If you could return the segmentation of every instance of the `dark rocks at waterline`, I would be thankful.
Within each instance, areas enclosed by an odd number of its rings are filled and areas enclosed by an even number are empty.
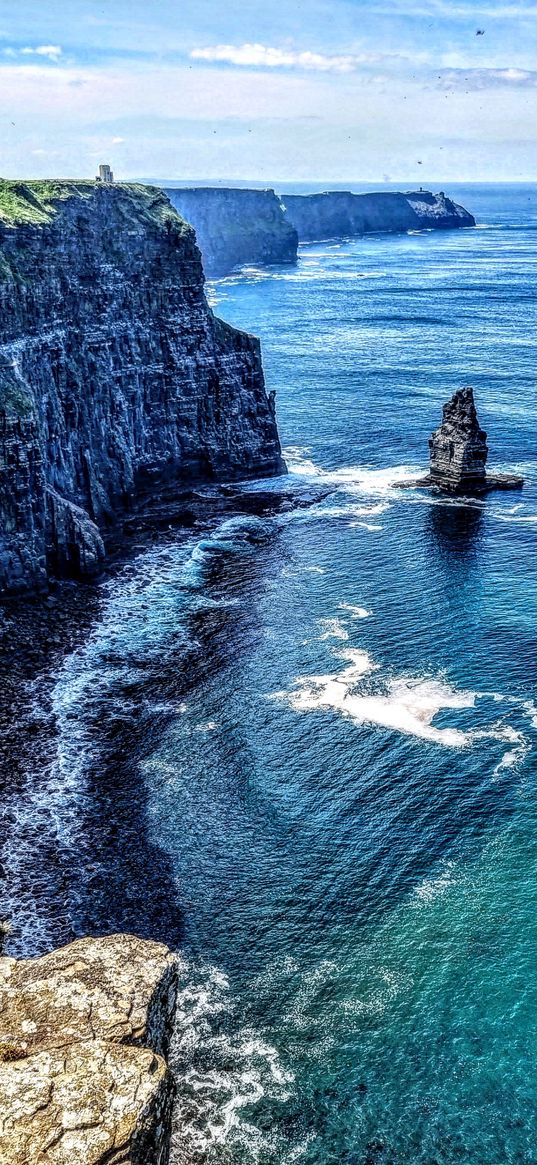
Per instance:
[[[398,483],[403,486],[432,486],[444,492],[459,494],[481,494],[494,489],[517,489],[523,487],[523,478],[512,474],[493,474],[485,472],[488,454],[487,435],[480,425],[477,414],[472,387],[467,386],[456,391],[443,408],[442,422],[429,438],[430,466],[428,475],[413,482]]]
[[[50,576],[88,577],[100,571],[107,542],[120,535],[124,515],[176,501],[196,482],[264,477],[284,472],[272,398],[265,388],[258,340],[216,319],[204,299],[202,264],[192,228],[178,216],[163,193],[150,187],[73,182],[0,183],[0,594],[35,592],[46,588]]]

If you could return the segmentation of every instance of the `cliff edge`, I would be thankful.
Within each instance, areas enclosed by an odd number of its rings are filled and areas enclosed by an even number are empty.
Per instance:
[[[107,537],[120,528],[122,515],[150,500],[171,499],[196,481],[267,476],[284,471],[272,400],[266,393],[258,341],[215,318],[206,303],[201,260],[192,228],[178,216],[161,190],[135,185],[103,185],[92,182],[0,182],[0,594],[44,589],[49,574],[85,577],[101,569]]]
[[[239,266],[296,263],[298,239],[294,226],[288,221],[280,201],[272,189],[208,188],[167,189],[166,193],[172,204],[195,229],[197,241],[201,251],[205,273],[210,277],[225,275]]]

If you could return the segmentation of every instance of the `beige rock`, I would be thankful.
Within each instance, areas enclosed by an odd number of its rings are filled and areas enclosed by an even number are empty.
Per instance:
[[[126,935],[82,939],[43,957],[27,961],[0,957],[0,1165],[164,1165],[168,1158],[173,1082],[165,1061],[174,1018],[178,978],[178,959],[165,946]]]
[[[119,1043],[143,1044],[162,1054],[167,1054],[177,991],[178,960],[164,945],[121,934],[96,939],[84,938],[40,958],[28,960],[0,958],[0,1059],[17,1057],[49,1047],[59,1047],[74,1041],[99,1038]]]
[[[165,1165],[172,1099],[165,1060],[147,1049],[111,1044],[100,1039],[35,1053],[19,1061],[0,1063],[0,1162],[5,1165],[116,1165]]]

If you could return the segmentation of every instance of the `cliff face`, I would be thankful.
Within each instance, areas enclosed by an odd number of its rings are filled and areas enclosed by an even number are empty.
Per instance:
[[[195,229],[206,274],[216,278],[246,264],[276,264],[296,262],[298,242],[357,236],[373,232],[402,232],[413,229],[449,229],[476,225],[473,216],[442,193],[436,194],[426,191],[403,193],[377,193],[358,195],[344,191],[332,191],[310,195],[285,195],[280,198],[271,190],[199,187],[166,190],[172,204]]]
[[[126,935],[82,939],[41,958],[30,960],[0,959],[0,1159],[4,1165],[74,1165],[121,1165],[167,1165],[174,1086],[166,1060],[174,1020],[178,985],[179,961],[165,946]]]
[[[170,202],[194,228],[202,256],[205,273],[211,277],[227,274],[236,267],[247,264],[283,264],[296,262],[298,238],[293,225],[287,220],[280,202],[273,190],[256,190],[217,188],[166,189]]]
[[[446,229],[475,226],[475,220],[471,214],[441,193],[437,195],[429,192],[353,194],[345,191],[331,191],[307,196],[285,195],[282,199],[288,220],[296,227],[300,241],[312,241],[332,238],[351,237],[374,232],[400,232],[415,229]]]
[[[143,186],[99,186],[94,183],[0,182],[0,594],[44,587],[48,573],[86,575],[98,570],[104,555],[103,536],[117,528],[121,515],[146,499],[170,498],[193,481],[270,475],[284,471],[272,402],[265,391],[258,340],[215,319],[204,298],[202,265],[192,229],[179,218],[162,192]]]

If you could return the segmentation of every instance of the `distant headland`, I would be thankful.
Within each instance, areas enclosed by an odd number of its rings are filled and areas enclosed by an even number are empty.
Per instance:
[[[235,268],[246,265],[282,264],[297,262],[298,243],[356,237],[372,233],[393,233],[414,230],[445,230],[476,226],[473,215],[441,192],[437,194],[421,189],[416,191],[355,194],[349,191],[328,191],[316,194],[279,196],[272,188],[264,190],[217,187],[193,187],[180,189],[166,188],[166,193],[175,209],[194,227],[206,275],[215,278],[229,273]]]

